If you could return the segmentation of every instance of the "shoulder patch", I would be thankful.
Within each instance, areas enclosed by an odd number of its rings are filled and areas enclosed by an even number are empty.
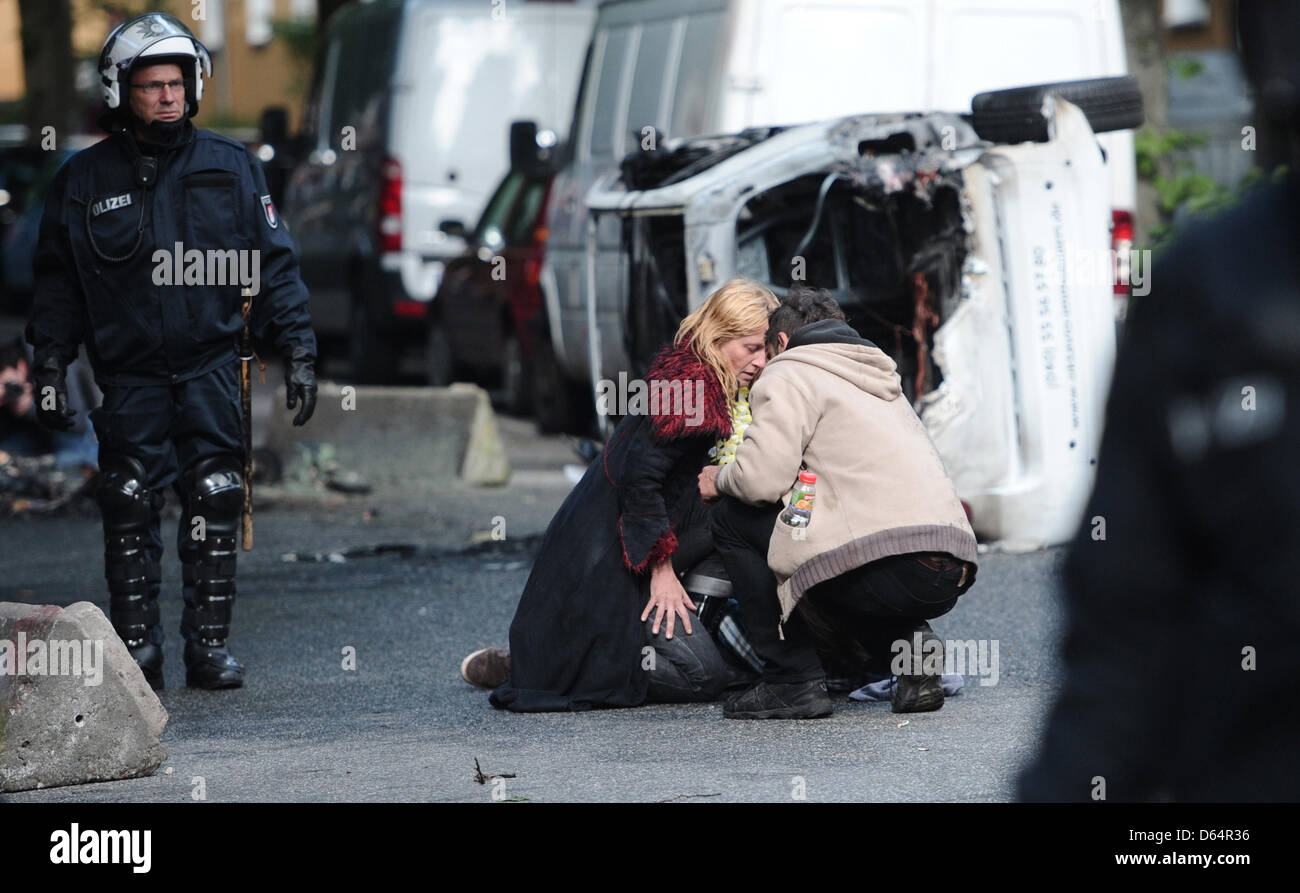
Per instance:
[[[273,229],[278,228],[278,216],[273,204],[271,196],[268,194],[260,197],[267,223]]]

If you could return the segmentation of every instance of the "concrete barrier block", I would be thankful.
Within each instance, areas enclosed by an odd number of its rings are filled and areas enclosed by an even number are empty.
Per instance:
[[[87,601],[64,607],[0,602],[0,791],[7,792],[145,776],[154,772],[167,756],[160,739],[169,717],[102,611]]]
[[[290,413],[283,411],[283,388],[279,389],[274,407],[267,420],[265,443],[289,465],[297,460],[297,444],[331,444],[340,468],[357,472],[378,490],[407,490],[425,483],[430,489],[462,477],[468,482],[485,484],[506,483],[511,472],[486,392],[476,386],[458,384],[448,388],[357,386],[321,383],[315,415],[303,428],[293,427]]]
[[[479,485],[503,485],[509,481],[511,469],[487,393],[480,388],[469,385],[455,384],[451,389],[468,388],[475,392],[476,406],[470,424],[466,448],[460,472],[461,479],[469,483]]]

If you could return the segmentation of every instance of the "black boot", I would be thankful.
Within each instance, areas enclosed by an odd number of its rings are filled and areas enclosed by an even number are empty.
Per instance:
[[[233,597],[223,600],[200,596],[197,585],[199,565],[182,565],[185,582],[183,596],[185,605],[182,617],[181,633],[185,640],[184,659],[187,671],[186,686],[212,690],[242,687],[244,667],[228,652],[226,643],[229,633],[229,621]]]
[[[101,461],[101,473],[96,489],[96,499],[102,512],[105,541],[105,574],[110,592],[110,621],[153,690],[163,690],[163,633],[160,621],[158,601],[161,577],[159,562],[149,557],[149,532],[153,513],[161,500],[144,487],[145,469],[135,457],[106,454]]]
[[[237,528],[243,501],[242,480],[234,457],[216,456],[202,461],[195,467],[190,501],[192,529],[196,518],[202,517],[204,534],[197,544],[197,563],[183,565],[185,606],[182,622],[182,634],[186,640],[184,653],[188,686],[212,690],[242,687],[244,669],[227,650],[235,588]]]
[[[753,687],[730,698],[724,704],[724,717],[730,719],[804,719],[831,716],[833,709],[823,678],[805,682],[784,684],[760,681]]]
[[[126,646],[128,652],[140,668],[146,681],[155,692],[163,690],[165,685],[163,671],[163,649],[164,633],[160,623],[156,594],[146,598],[145,604],[141,606],[120,607],[119,596],[115,593],[111,598],[110,620],[115,630]],[[153,621],[142,624],[138,621],[140,609]]]
[[[941,679],[944,654],[941,642],[926,622],[922,621],[908,639],[909,656],[915,656],[912,661],[903,661],[908,672],[899,674],[891,695],[892,713],[928,712],[941,709],[945,699]],[[937,653],[939,667],[932,666],[933,660],[931,656]],[[915,654],[918,640],[921,644],[921,654]]]

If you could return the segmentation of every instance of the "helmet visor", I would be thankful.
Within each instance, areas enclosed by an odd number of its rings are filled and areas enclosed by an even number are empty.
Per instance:
[[[153,14],[135,19],[122,28],[104,52],[121,71],[129,68],[137,59],[151,55],[187,55],[195,58],[202,64],[204,75],[211,77],[211,59],[204,47],[185,26],[168,16]],[[165,46],[158,46],[156,52],[149,52],[152,47],[165,42]]]

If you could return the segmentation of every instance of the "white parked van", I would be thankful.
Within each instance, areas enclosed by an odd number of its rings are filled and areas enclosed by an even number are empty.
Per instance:
[[[312,321],[324,336],[346,335],[357,374],[366,381],[387,379],[403,346],[423,347],[428,306],[436,291],[445,262],[464,248],[462,233],[478,219],[489,196],[508,169],[509,121],[527,117],[565,135],[595,14],[593,3],[376,0],[348,4],[330,18],[303,123],[301,160],[290,176],[282,212],[300,246],[303,276],[311,292]]]
[[[792,0],[609,0],[600,6],[570,133],[570,161],[557,176],[550,205],[549,238],[542,284],[558,367],[567,381],[537,381],[539,389],[575,388],[589,382],[585,252],[588,190],[629,152],[667,139],[739,132],[747,128],[797,124],[852,114],[931,110],[968,112],[972,97],[984,91],[1031,84],[1122,75],[1127,68],[1117,0],[825,0],[813,4]],[[628,367],[620,295],[626,294],[620,223],[608,216],[598,229],[594,287],[604,369]],[[1110,216],[1103,222],[1110,244],[1127,256],[1136,191],[1131,132],[1099,133],[1107,154]]]

